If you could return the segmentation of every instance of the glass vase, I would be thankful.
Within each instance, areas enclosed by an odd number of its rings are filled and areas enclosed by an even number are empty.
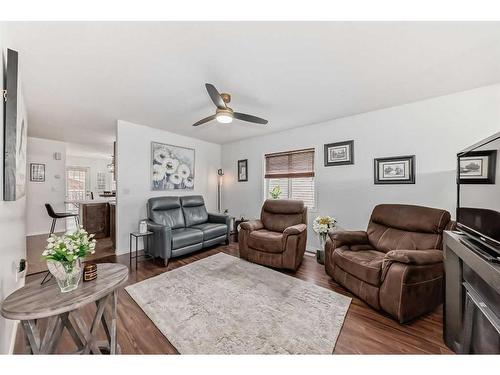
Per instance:
[[[47,265],[50,272],[56,280],[60,289],[62,293],[69,292],[74,290],[78,287],[82,274],[82,270],[81,261],[82,260],[78,259],[72,262],[61,262],[50,260],[47,261]]]
[[[316,254],[317,262],[321,264],[324,264],[325,256],[325,250],[324,252],[325,246],[327,233],[320,233],[319,235],[320,245],[320,249],[316,251],[318,252]]]

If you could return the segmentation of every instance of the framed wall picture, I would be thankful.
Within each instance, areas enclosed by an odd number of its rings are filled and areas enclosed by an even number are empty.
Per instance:
[[[155,142],[151,142],[151,182],[152,190],[158,191],[171,190],[194,190],[195,163],[195,150],[193,149]]]
[[[96,186],[98,190],[105,190],[106,188],[106,177],[104,172],[97,172],[96,177]]]
[[[27,115],[23,100],[21,100],[21,88],[19,84],[18,69],[18,52],[7,48],[7,63],[5,79],[5,83],[8,94],[8,99],[4,104],[4,115],[3,122],[4,140],[3,138],[4,146],[3,161],[4,165],[3,174],[3,201],[16,201],[26,194],[27,167]]]
[[[30,181],[33,182],[44,182],[45,180],[45,164],[37,163],[30,163]]]
[[[415,174],[414,170],[415,166],[415,155],[404,156],[381,158],[374,159],[374,184],[415,184]]]
[[[340,142],[327,144],[324,145],[324,166],[334,166],[343,165],[354,164],[354,141],[352,140]]]
[[[238,180],[239,182],[243,182],[248,181],[248,159],[243,159],[245,160],[238,160],[237,164],[238,166]]]
[[[472,151],[463,156],[459,157],[458,162],[459,166],[459,178],[461,184],[495,184],[497,151],[495,150],[486,150],[484,151]]]

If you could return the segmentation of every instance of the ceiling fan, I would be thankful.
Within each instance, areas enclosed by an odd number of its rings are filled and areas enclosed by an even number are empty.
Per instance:
[[[252,115],[236,112],[231,108],[226,105],[231,101],[231,95],[226,93],[219,93],[215,87],[212,84],[206,83],[205,86],[210,97],[213,102],[217,108],[215,114],[207,117],[193,124],[193,126],[198,126],[205,123],[215,119],[221,123],[231,123],[234,119],[238,119],[244,121],[261,124],[266,124],[269,122],[266,120]]]

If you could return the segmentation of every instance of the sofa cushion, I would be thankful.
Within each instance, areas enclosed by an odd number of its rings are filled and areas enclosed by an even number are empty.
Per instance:
[[[192,228],[180,228],[172,230],[172,249],[178,249],[187,246],[192,245],[203,242],[203,233],[201,230]]]
[[[335,265],[338,266],[348,273],[363,281],[378,287],[381,281],[382,264],[385,254],[374,250],[364,250],[352,251],[345,247],[334,250],[333,259]]]
[[[273,253],[282,253],[284,249],[282,243],[283,238],[283,234],[279,232],[275,232],[263,229],[250,232],[248,240],[248,246],[254,249],[266,252]]]
[[[191,227],[194,225],[204,223],[208,221],[208,214],[205,206],[204,201],[202,196],[185,196],[180,198],[181,203],[185,221],[187,227]]]
[[[147,204],[148,216],[150,220],[158,224],[161,224],[169,227],[173,229],[181,228],[185,227],[184,216],[181,207],[181,203],[179,197],[155,197],[149,199]]]
[[[194,225],[190,228],[198,229],[202,231],[203,233],[203,239],[204,241],[216,238],[222,236],[227,235],[227,227],[225,224],[215,223],[205,223],[201,224]]]

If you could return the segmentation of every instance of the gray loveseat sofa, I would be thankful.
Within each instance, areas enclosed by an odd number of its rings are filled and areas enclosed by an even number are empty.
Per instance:
[[[148,229],[154,233],[152,244],[149,251],[150,255],[162,258],[166,267],[170,258],[184,255],[220,243],[229,243],[230,225],[230,219],[228,215],[208,213],[202,196],[184,196],[180,197],[169,196],[150,198],[147,203]]]

